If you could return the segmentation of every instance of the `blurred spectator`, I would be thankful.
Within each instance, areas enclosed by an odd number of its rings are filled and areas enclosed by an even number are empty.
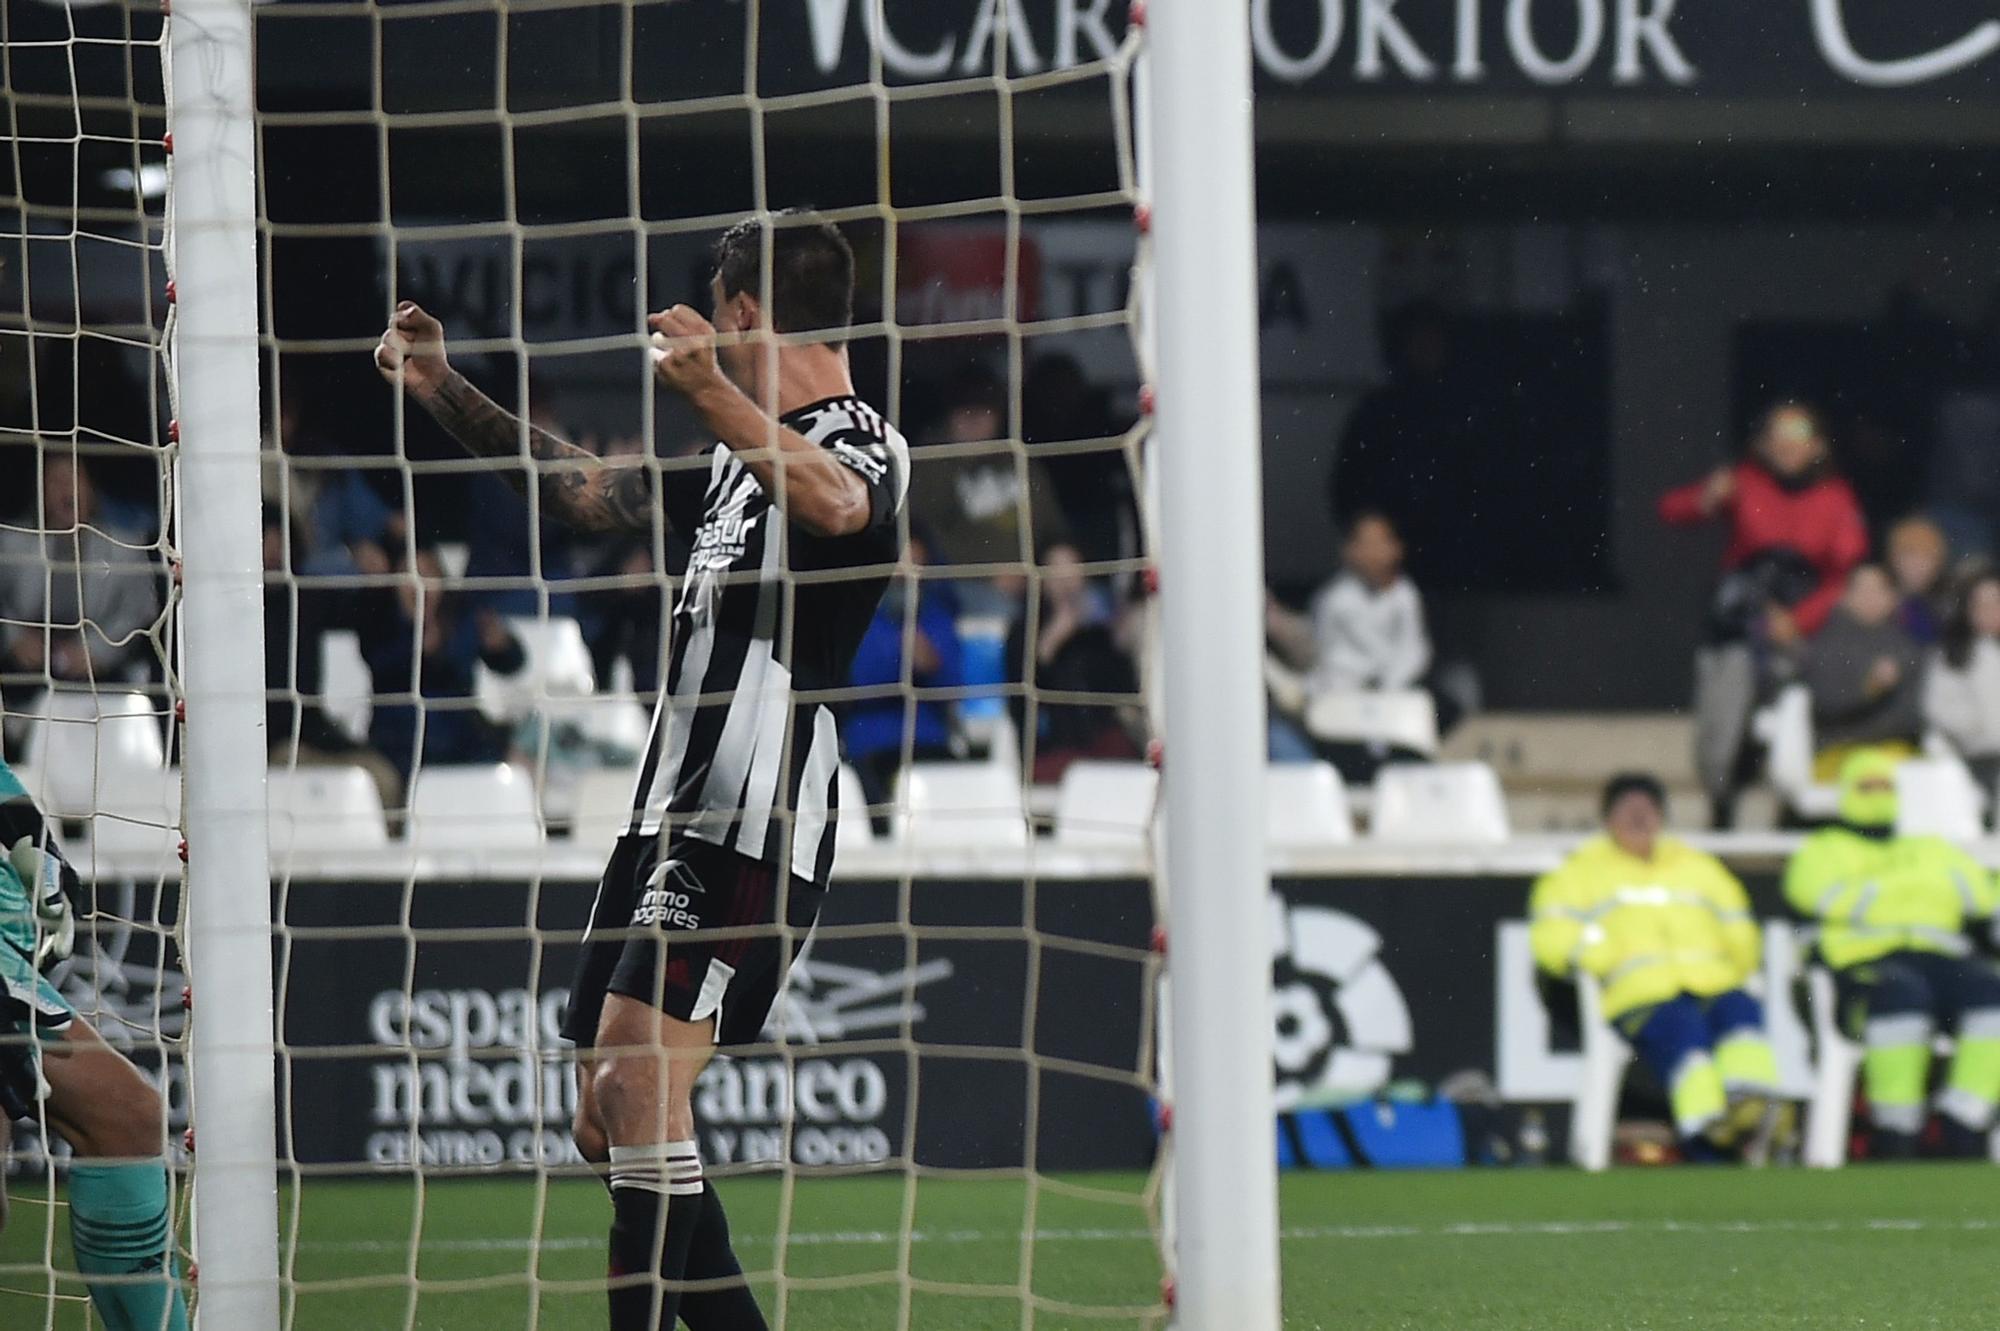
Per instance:
[[[40,473],[40,514],[20,514],[21,526],[0,526],[0,667],[8,678],[0,688],[8,711],[18,711],[39,696],[48,682],[132,682],[146,677],[155,662],[148,633],[160,615],[162,587],[156,553],[140,536],[103,527],[90,469],[66,454],[45,453]]]
[[[402,782],[393,764],[332,722],[322,710],[322,638],[327,629],[344,625],[353,593],[312,589],[291,575],[308,547],[305,521],[295,517],[288,525],[282,508],[266,504],[263,525],[265,663],[267,695],[267,741],[273,766],[353,765],[366,769],[376,784],[385,808],[394,808],[401,804]]]
[[[1886,559],[1899,595],[1898,621],[1917,643],[1927,646],[1938,642],[1945,613],[1945,574],[1949,560],[1949,547],[1943,530],[1933,521],[1917,514],[1901,519],[1890,528],[1886,540]]]
[[[957,603],[952,584],[920,576],[928,557],[928,541],[920,530],[912,529],[906,552],[907,570],[892,581],[862,639],[851,667],[849,684],[874,691],[843,708],[841,732],[848,759],[857,770],[877,835],[888,834],[888,804],[893,799],[895,777],[903,765],[906,734],[911,762],[959,757],[952,702],[910,699],[904,687],[943,688],[961,684],[962,646],[956,625]],[[916,599],[912,617],[911,596],[914,587]]]
[[[663,644],[663,581],[658,575],[652,533],[609,532],[594,536],[576,534],[569,544],[573,576],[597,580],[618,579],[618,584],[575,593],[572,604],[591,653],[594,678],[599,691],[609,691],[616,661],[623,656],[631,665],[635,690],[643,699],[657,693]],[[645,441],[635,435],[607,440],[600,451],[608,458],[644,453]],[[586,438],[579,445],[590,447],[593,441]]]
[[[1869,542],[1856,497],[1844,481],[1830,473],[1828,442],[1816,412],[1789,401],[1773,407],[1762,420],[1749,459],[1714,470],[1705,480],[1668,492],[1659,504],[1663,520],[1676,525],[1693,525],[1726,518],[1731,527],[1721,581],[1711,611],[1707,643],[1696,659],[1696,766],[1719,828],[1733,825],[1735,799],[1745,780],[1742,764],[1752,709],[1789,673],[1790,657],[1805,637],[1819,629],[1839,599],[1849,571],[1865,557]]]
[[[1079,758],[1129,759],[1139,757],[1138,725],[1127,717],[1139,684],[1124,625],[1115,619],[1109,599],[1085,577],[1077,548],[1061,542],[1049,548],[1042,560],[1038,604],[1022,603],[1009,634],[1006,655],[1014,682],[1030,681],[1030,696],[1010,699],[1014,719],[1035,784],[1055,783],[1070,763]],[[1040,695],[1052,693],[1107,695],[1102,704],[1043,701]]]
[[[433,550],[419,546],[413,569],[399,557],[390,571],[403,574],[391,588],[369,588],[357,595],[357,623],[375,697],[370,726],[370,743],[386,757],[406,783],[417,764],[491,763],[508,756],[508,734],[483,716],[474,704],[474,666],[482,661],[499,675],[514,675],[526,666],[525,651],[499,614],[483,607],[469,613],[444,587],[444,573]]]
[[[579,556],[569,527],[544,516],[537,526],[527,498],[501,474],[488,471],[473,476],[465,491],[467,527],[466,597],[474,603],[504,615],[532,616],[574,614],[573,597],[563,584],[577,571]],[[546,392],[532,392],[529,423],[564,439],[580,439],[580,433],[557,418]],[[548,596],[548,610],[541,608],[544,594]],[[596,448],[594,439],[579,445]]]
[[[1022,385],[1022,437],[1047,473],[1071,539],[1086,562],[1107,562],[1136,556],[1141,548],[1130,466],[1124,448],[1115,442],[1132,424],[1114,413],[1108,391],[1090,382],[1075,357],[1061,352],[1037,356],[1026,369]],[[1088,451],[1039,456],[1039,446],[1089,440],[1113,440]]]
[[[1352,517],[1342,549],[1343,570],[1316,593],[1307,616],[1291,611],[1273,599],[1267,599],[1266,628],[1268,640],[1283,666],[1304,673],[1301,712],[1309,698],[1327,694],[1424,689],[1433,661],[1421,594],[1404,572],[1405,547],[1392,520],[1384,513],[1364,510]],[[1325,756],[1352,779],[1367,780],[1389,751],[1371,755],[1345,751],[1366,746],[1335,746],[1332,753],[1308,740],[1296,723],[1273,711],[1271,757],[1282,762]],[[1452,700],[1431,689],[1442,729],[1448,729],[1460,709]]]
[[[1863,747],[1900,757],[1914,755],[1921,730],[1921,654],[1917,643],[1898,622],[1897,587],[1885,567],[1873,563],[1858,566],[1850,576],[1846,595],[1802,653],[1801,678],[1811,692],[1815,734],[1819,751],[1815,764],[1817,780],[1832,781],[1848,756]]]
[[[936,538],[932,554],[941,565],[1006,565],[990,586],[970,579],[960,583],[960,597],[968,614],[1000,614],[1021,592],[1026,567],[1036,551],[1064,537],[1060,506],[1046,469],[1037,461],[1019,456],[1006,442],[1006,402],[999,384],[981,369],[964,373],[950,395],[935,449],[918,448],[913,454],[909,509],[912,521],[921,523]],[[939,456],[944,447],[985,443],[988,448]]]
[[[1951,742],[1987,790],[2000,785],[2000,572],[1989,567],[1980,569],[1962,581],[1943,629],[1941,647],[1929,664],[1923,695],[1924,721]]]

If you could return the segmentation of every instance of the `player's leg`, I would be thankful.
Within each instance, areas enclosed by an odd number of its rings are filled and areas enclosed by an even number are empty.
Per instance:
[[[1762,1003],[1752,995],[1740,989],[1717,994],[1706,1002],[1706,1015],[1716,1067],[1724,1083],[1728,1104],[1725,1135],[1741,1145],[1747,1161],[1760,1165],[1768,1158],[1771,1142],[1781,1125],[1782,1109],[1776,1097],[1777,1071],[1775,1056],[1766,1033]]]
[[[73,1147],[67,1190],[74,1253],[97,1311],[109,1331],[185,1331],[189,1321],[177,1279],[168,1209],[168,1178],[163,1152],[164,1117],[158,1095],[138,1070],[79,1017],[43,1047],[43,1074],[49,1086],[46,1107],[49,1125]]]
[[[598,1116],[605,1130],[614,1216],[610,1237],[610,1324],[613,1331],[669,1331],[678,1316],[688,1254],[706,1197],[691,1106],[692,1087],[714,1048],[714,1017],[686,1021],[622,993],[606,997],[598,1033],[592,1081]]]
[[[2000,976],[1987,961],[1939,957],[1929,964],[1936,974],[1933,986],[1942,992],[1953,1021],[1957,1047],[1938,1104],[1949,1154],[1964,1158],[1984,1158],[2000,1099]]]
[[[1923,968],[1906,954],[1895,954],[1845,969],[1837,976],[1842,1011],[1858,1018],[1857,1029],[1864,1046],[1863,1074],[1872,1125],[1871,1154],[1877,1158],[1902,1159],[1913,1158],[1926,1117],[1926,1093],[1934,1025],[1935,996]]]
[[[1635,1051],[1667,1090],[1677,1133],[1691,1158],[1707,1158],[1710,1138],[1724,1123],[1727,1099],[1723,1081],[1712,1054],[1706,1017],[1701,1002],[1686,994],[1618,1019]]]

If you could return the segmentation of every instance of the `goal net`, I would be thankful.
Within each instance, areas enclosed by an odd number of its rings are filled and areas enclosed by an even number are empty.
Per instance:
[[[660,482],[708,465],[700,419],[648,369],[645,315],[683,302],[707,315],[714,238],[739,219],[809,205],[853,244],[859,276],[850,358],[857,391],[911,442],[903,532],[910,551],[832,704],[842,732],[836,871],[820,924],[758,1042],[718,1057],[695,1092],[701,1156],[729,1211],[749,1284],[774,1327],[1163,1325],[1159,989],[1143,469],[1145,220],[1132,108],[1144,32],[1108,3],[589,3],[314,0],[259,8],[257,116],[270,826],[274,897],[283,1306],[287,1326],[601,1326],[607,1201],[569,1134],[578,1086],[558,1029],[598,874],[630,811],[694,532],[570,533],[514,487],[533,464],[476,460],[377,377],[370,355],[398,300],[415,301],[444,322],[453,367],[523,420],[610,459],[635,454]],[[56,678],[47,715],[9,697],[10,747],[73,831],[89,909],[64,990],[172,1089],[180,1061],[178,797],[169,565],[174,555],[166,286],[157,15],[9,0],[8,91],[24,205],[11,220],[6,334],[41,367],[7,420],[20,474],[72,453],[150,527],[105,529],[159,574],[161,607],[134,638],[130,677]],[[18,1137],[0,1324],[82,1325],[81,1291],[62,1245],[60,1155]],[[228,1001],[229,978],[194,974],[195,1001]],[[72,709],[89,769],[54,740]],[[127,707],[161,742],[126,752]],[[66,373],[77,405],[64,418],[44,383]],[[91,388],[98,361],[121,366],[115,387]]]

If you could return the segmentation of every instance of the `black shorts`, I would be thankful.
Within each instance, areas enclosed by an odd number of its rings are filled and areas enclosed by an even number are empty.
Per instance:
[[[593,1047],[606,993],[635,998],[676,1019],[693,1022],[714,1018],[717,1045],[756,1043],[784,984],[788,970],[819,913],[826,890],[802,878],[782,877],[773,866],[691,837],[676,838],[662,855],[659,837],[627,834],[619,839],[601,880],[578,962],[562,1033],[581,1048]]]

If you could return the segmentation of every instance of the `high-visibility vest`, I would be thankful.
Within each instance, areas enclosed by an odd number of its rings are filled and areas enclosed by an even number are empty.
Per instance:
[[[1996,909],[1994,876],[1968,855],[1940,837],[1872,837],[1842,826],[1811,834],[1793,857],[1785,874],[1785,895],[1796,911],[1819,922],[1819,952],[1837,970],[1906,949],[1962,956],[1972,949],[1964,931],[1968,921],[1991,917]]]

